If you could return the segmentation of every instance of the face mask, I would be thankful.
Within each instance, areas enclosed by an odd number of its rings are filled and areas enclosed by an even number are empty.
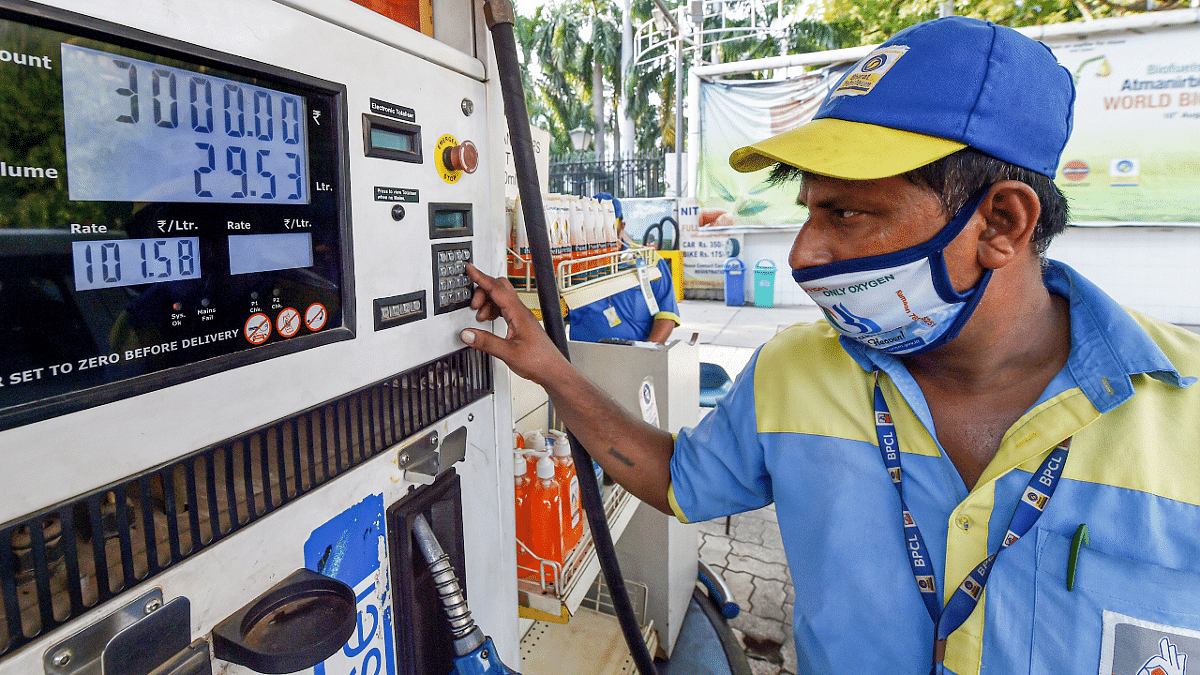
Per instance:
[[[970,317],[981,298],[993,271],[986,270],[974,287],[960,294],[952,286],[943,256],[944,249],[963,229],[986,194],[985,188],[974,195],[938,234],[925,243],[893,253],[835,262],[793,271],[793,277],[824,313],[830,324],[843,335],[864,345],[893,355],[915,355],[931,350],[954,338]]]

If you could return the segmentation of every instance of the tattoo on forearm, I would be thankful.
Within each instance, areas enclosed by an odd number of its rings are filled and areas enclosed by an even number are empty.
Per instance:
[[[608,449],[608,453],[629,467],[635,467],[635,462],[629,458],[625,456],[613,448]]]

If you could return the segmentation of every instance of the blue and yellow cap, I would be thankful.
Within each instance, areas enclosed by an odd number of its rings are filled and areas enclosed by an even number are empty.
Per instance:
[[[737,170],[746,173],[782,163],[822,175],[853,180],[882,178],[907,172],[968,147],[1052,178],[1071,130],[1075,91],[1072,77],[1046,46],[1009,28],[965,17],[947,17],[906,28],[862,59],[833,88],[810,123],[732,152],[729,162]]]
[[[620,220],[623,220],[623,209],[620,200],[616,199],[612,194],[604,192],[594,194],[593,198],[599,201],[610,200],[614,203],[614,207],[615,217]]]

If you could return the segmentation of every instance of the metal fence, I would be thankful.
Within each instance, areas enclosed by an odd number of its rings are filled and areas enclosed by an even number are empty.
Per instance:
[[[551,157],[549,168],[549,188],[552,193],[591,196],[600,192],[607,192],[619,198],[634,197],[662,197],[665,192],[665,155],[647,156],[628,155],[597,159],[592,152]]]

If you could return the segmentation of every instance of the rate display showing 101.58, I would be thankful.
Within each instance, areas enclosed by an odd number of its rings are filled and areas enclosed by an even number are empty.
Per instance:
[[[73,201],[182,202],[298,204],[309,203],[305,101],[304,97],[205,74],[64,43],[61,47],[64,112],[69,196]]]

